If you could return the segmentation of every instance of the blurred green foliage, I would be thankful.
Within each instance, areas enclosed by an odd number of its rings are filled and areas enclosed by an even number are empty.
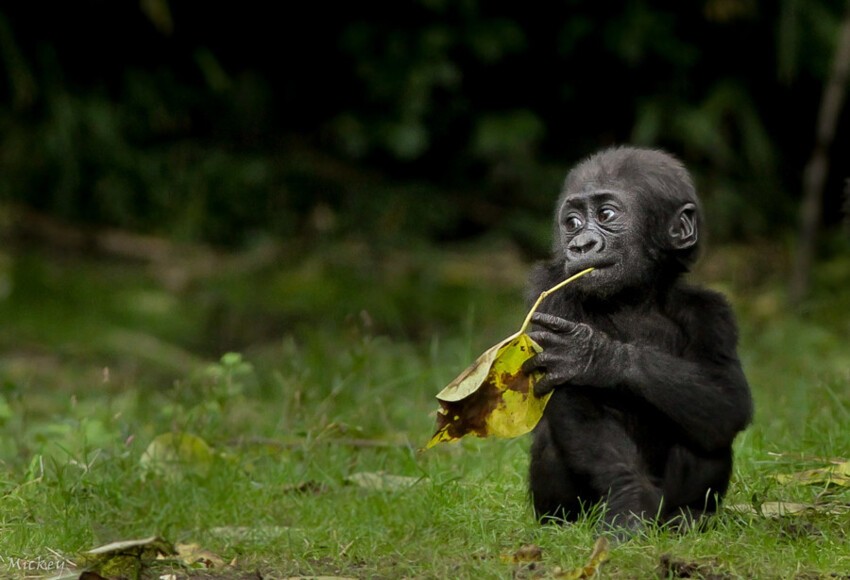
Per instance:
[[[232,7],[162,0],[107,4],[90,0],[70,4],[16,3],[0,9],[0,196],[63,218],[222,244],[242,244],[263,231],[285,236],[308,233],[357,232],[382,237],[460,238],[495,228],[511,234],[535,253],[546,247],[545,216],[568,165],[601,146],[626,142],[665,147],[682,156],[697,175],[716,236],[725,239],[775,234],[793,223],[801,170],[812,148],[818,102],[831,59],[844,2],[837,0],[704,0],[699,2],[571,0],[542,6],[507,2],[420,0],[282,7],[254,1]],[[841,174],[836,171],[828,189],[825,212],[828,223],[838,223]],[[850,153],[849,131],[840,132],[832,156],[839,161]]]

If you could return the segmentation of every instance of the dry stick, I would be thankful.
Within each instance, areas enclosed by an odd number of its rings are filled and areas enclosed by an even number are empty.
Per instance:
[[[823,202],[823,192],[829,169],[828,149],[833,140],[839,115],[846,95],[846,86],[850,77],[850,0],[848,0],[831,71],[821,102],[818,119],[815,148],[804,172],[804,197],[802,202],[800,233],[791,281],[790,296],[792,303],[799,304],[808,292],[816,239],[819,227]]]
[[[588,268],[566,279],[554,286],[542,292],[541,293],[528,313],[526,318],[517,334],[521,334],[525,332],[531,321],[533,315],[544,298],[578,278],[592,271],[595,268]]]

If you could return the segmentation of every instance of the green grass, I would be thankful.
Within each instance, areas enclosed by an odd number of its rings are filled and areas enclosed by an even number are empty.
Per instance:
[[[0,262],[10,289],[0,303],[0,492],[0,575],[24,573],[7,569],[9,560],[77,559],[81,552],[108,542],[159,535],[174,543],[197,543],[236,566],[205,571],[214,577],[235,578],[259,570],[268,577],[335,575],[356,577],[495,578],[546,576],[585,564],[594,540],[592,519],[567,527],[537,525],[525,494],[528,439],[468,441],[419,452],[433,430],[434,394],[481,351],[517,328],[525,314],[521,295],[526,266],[503,246],[388,252],[355,245],[323,248],[247,275],[216,274],[171,290],[149,267],[23,252]],[[712,285],[723,281],[741,316],[741,350],[757,403],[756,423],[737,440],[735,476],[726,503],[756,505],[777,501],[816,503],[821,507],[801,515],[772,518],[724,511],[707,531],[680,534],[654,529],[611,551],[603,576],[644,578],[659,575],[662,556],[733,577],[815,577],[850,573],[845,514],[828,513],[850,502],[850,494],[840,487],[781,485],[774,476],[824,465],[822,458],[850,458],[850,332],[847,263],[827,262],[817,273],[829,296],[816,294],[803,315],[792,315],[783,307],[778,277],[753,283],[737,271],[714,267],[734,258],[740,250],[729,249],[710,256],[698,276]],[[195,433],[212,447],[215,456],[161,472],[146,470],[139,461],[152,439],[162,433]],[[374,491],[349,482],[348,477],[367,471],[411,477],[409,487]],[[527,543],[542,547],[542,560],[530,566],[505,559]],[[243,358],[218,359],[225,350],[240,350]],[[162,566],[146,571],[151,578],[163,573]]]

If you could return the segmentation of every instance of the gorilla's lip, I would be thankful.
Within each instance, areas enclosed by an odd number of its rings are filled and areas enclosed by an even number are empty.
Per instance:
[[[565,265],[567,270],[578,272],[588,268],[592,268],[595,270],[601,270],[609,268],[615,265],[615,262],[611,261],[594,262],[588,262],[583,263],[573,262],[567,262]]]

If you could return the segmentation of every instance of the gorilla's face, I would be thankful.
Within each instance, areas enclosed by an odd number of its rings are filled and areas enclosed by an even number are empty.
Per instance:
[[[564,260],[565,275],[571,275],[591,266],[595,271],[578,282],[577,288],[588,294],[605,297],[627,289],[640,287],[651,281],[658,253],[646,231],[648,210],[641,208],[635,195],[613,188],[584,188],[579,191],[566,193],[563,197],[558,216],[558,226],[561,254]]]
[[[658,151],[629,148],[615,148],[592,156],[574,168],[566,178],[556,213],[556,258],[563,261],[565,274],[570,275],[592,266],[596,270],[577,281],[575,289],[587,296],[606,298],[627,291],[631,297],[650,292],[662,282],[673,280],[690,267],[698,252],[699,207],[696,193],[687,171],[675,158]]]

